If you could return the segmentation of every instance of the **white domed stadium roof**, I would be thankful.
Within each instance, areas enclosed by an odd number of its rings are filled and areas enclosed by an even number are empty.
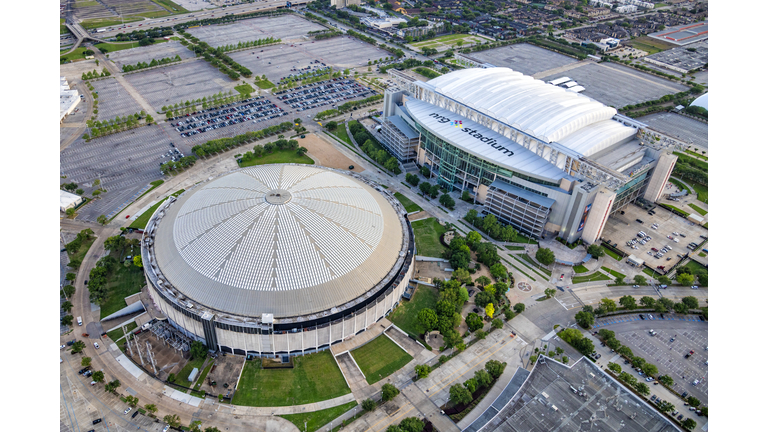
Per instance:
[[[694,100],[691,104],[691,106],[698,106],[708,110],[708,93],[704,94],[705,95],[700,96]]]
[[[399,258],[404,240],[404,221],[387,198],[369,185],[346,173],[320,167],[296,165],[265,165],[235,171],[221,176],[181,195],[177,202],[171,204],[157,226],[154,243],[157,265],[168,282],[184,296],[212,309],[231,314],[253,316],[271,312],[277,318],[311,314],[336,308],[365,294],[388,276]]]

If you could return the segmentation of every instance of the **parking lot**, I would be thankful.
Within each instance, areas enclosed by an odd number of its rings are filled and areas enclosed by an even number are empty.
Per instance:
[[[344,36],[312,42],[303,42],[299,47],[307,52],[309,56],[320,60],[321,62],[341,68],[347,68],[367,65],[369,60],[372,61],[392,56],[390,52],[348,36]]]
[[[265,76],[276,85],[282,78],[288,76],[293,68],[303,69],[312,65],[316,65],[315,60],[304,51],[288,45],[279,44],[263,48],[255,48],[251,50],[240,51],[229,54],[232,59],[252,71],[255,76],[267,75]]]
[[[700,244],[704,240],[699,236],[708,234],[706,229],[675,214],[661,207],[655,209],[655,215],[650,215],[642,207],[631,204],[624,209],[625,215],[616,214],[610,217],[603,230],[602,239],[616,245],[616,247],[625,253],[634,255],[653,267],[661,265],[668,269],[680,261],[681,257],[692,251],[686,247],[691,241]],[[640,240],[637,234],[641,230],[652,238],[644,245],[638,243],[629,247],[626,242],[635,239]],[[653,256],[652,248],[661,249],[665,246],[670,246],[670,250],[660,258]],[[658,224],[658,229],[651,229],[652,224]],[[678,243],[667,237],[678,238]],[[642,224],[636,220],[643,220]],[[679,233],[674,237],[672,233]]]
[[[470,54],[473,57],[492,64],[498,67],[507,67],[527,75],[532,75],[536,73],[545,71],[577,62],[577,59],[526,43],[507,46]],[[563,75],[554,77],[558,78]],[[546,78],[550,80],[554,78]]]
[[[187,32],[204,41],[213,47],[221,46],[271,37],[282,39],[285,42],[305,35],[310,31],[325,30],[323,26],[308,21],[295,15],[287,14],[275,17],[264,17],[245,20],[231,24],[213,25],[188,29]]]
[[[93,87],[98,93],[98,109],[97,120],[108,120],[113,119],[117,116],[125,116],[140,112],[142,108],[135,100],[125,89],[122,84],[113,78],[103,80],[99,80],[92,82]]]
[[[109,58],[121,71],[123,65],[135,65],[140,62],[150,63],[153,59],[160,60],[164,58],[174,58],[178,55],[182,60],[195,57],[193,52],[176,41],[171,40],[167,42],[148,46],[118,51],[109,54]]]
[[[163,106],[209,96],[224,90],[233,81],[205,61],[200,60],[188,63],[175,65],[146,71],[140,73],[125,75],[128,81],[147,101],[155,110],[160,111]]]
[[[670,136],[703,149],[708,149],[708,124],[679,114],[666,112],[660,112],[638,118],[638,121],[645,123],[652,129],[656,130]]]
[[[335,78],[334,79],[306,85],[290,90],[276,93],[277,98],[281,101],[299,112],[315,108],[326,106],[334,106],[355,98],[362,98],[374,95],[375,92],[351,79]]]
[[[687,86],[680,84],[624,66],[611,63],[590,63],[583,66],[569,70],[565,73],[558,73],[542,78],[546,82],[566,75],[586,89],[581,93],[608,105],[618,108],[643,102],[657,99],[665,95],[688,90]]]
[[[700,400],[706,406],[708,399],[708,323],[700,320],[695,316],[683,316],[675,314],[664,314],[664,320],[657,314],[653,314],[654,320],[641,320],[638,313],[611,319],[598,319],[595,326],[598,329],[606,328],[615,332],[618,340],[624,345],[630,348],[635,356],[639,356],[658,367],[660,375],[669,375],[676,382],[672,388],[680,395],[686,392]],[[685,357],[692,349],[695,353],[686,359]],[[648,333],[651,329],[657,333],[654,337]],[[695,380],[700,382],[696,385],[692,385]]]
[[[189,116],[183,116],[169,120],[170,124],[183,137],[193,136],[199,134],[250,121],[258,123],[287,115],[287,113],[268,99],[260,96],[248,99],[236,104],[230,104],[220,107],[207,109]]]

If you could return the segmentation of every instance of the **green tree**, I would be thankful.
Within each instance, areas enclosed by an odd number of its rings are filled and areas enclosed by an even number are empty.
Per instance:
[[[694,276],[690,274],[678,273],[676,276],[676,281],[682,285],[689,286],[693,284],[695,278]]]
[[[492,320],[492,326],[497,329],[501,329],[503,327],[503,323],[501,319],[497,318]]]
[[[647,384],[643,382],[639,382],[635,384],[634,385],[635,389],[641,394],[646,395],[650,394],[650,389]]]
[[[617,307],[615,301],[612,300],[607,298],[603,298],[601,301],[601,305],[605,310],[607,312],[612,312],[616,311]]]
[[[449,392],[450,396],[450,401],[457,405],[466,405],[473,401],[472,395],[470,391],[464,386],[460,384],[456,384],[451,387]]]
[[[656,302],[655,299],[649,296],[643,296],[640,300],[640,304],[643,306],[647,308],[652,308],[654,307]]]
[[[438,317],[436,313],[433,309],[425,308],[418,312],[417,320],[422,329],[424,333],[426,333],[436,328],[438,323]]]
[[[493,379],[497,379],[503,372],[506,366],[506,363],[503,363],[497,360],[489,360],[485,365],[485,369],[490,375]]]
[[[82,352],[82,351],[85,347],[85,343],[81,341],[77,340],[79,341],[74,342],[71,350],[72,354],[76,354]]]
[[[591,244],[587,249],[587,253],[591,255],[592,255],[593,258],[597,258],[601,257],[605,255],[605,252],[603,247],[597,244]]]
[[[336,130],[338,126],[338,123],[335,121],[330,121],[326,123],[325,127],[330,131]]]
[[[477,314],[471,311],[467,316],[465,320],[467,324],[469,331],[473,332],[483,327],[483,321],[481,317]]]
[[[101,215],[97,217],[97,222],[102,225],[106,225],[108,222],[108,220],[105,215]]]
[[[391,400],[395,398],[400,392],[394,385],[387,383],[382,386],[382,400],[386,402]]]
[[[682,425],[685,429],[689,430],[693,430],[696,428],[697,424],[694,420],[690,418],[686,418],[682,423]]]
[[[684,303],[680,302],[674,304],[674,311],[679,314],[688,314],[689,310],[688,306]]]
[[[548,299],[552,297],[556,294],[556,290],[551,288],[548,288],[544,290],[545,297]]]
[[[692,396],[689,396],[687,400],[690,405],[694,407],[698,407],[701,403],[700,400]]]
[[[71,326],[73,322],[73,316],[71,315],[65,315],[65,316],[61,318],[61,324],[67,326]]]
[[[551,249],[545,248],[540,248],[536,253],[536,258],[539,262],[545,266],[551,265],[555,260],[555,256]]]
[[[697,309],[699,308],[699,304],[697,298],[692,296],[687,296],[681,299],[681,301],[690,309]]]
[[[91,365],[91,361],[92,361],[91,357],[83,357],[81,360],[81,366],[82,366],[86,367]]]
[[[440,198],[439,201],[442,205],[450,209],[453,209],[455,205],[455,201],[451,196],[447,194],[443,194]]]
[[[76,212],[74,208],[68,208],[67,210],[66,208],[65,214],[69,217],[70,217],[74,216],[75,212]]]
[[[485,387],[491,383],[493,379],[489,373],[483,369],[479,369],[474,374],[474,378],[479,388],[480,387]]]
[[[207,349],[206,345],[199,341],[193,341],[190,345],[190,354],[193,359],[200,359],[204,358],[207,354],[208,349]]]
[[[158,410],[157,406],[154,404],[146,404],[144,407],[146,410],[152,414],[156,413]]]
[[[668,285],[672,282],[671,281],[668,276],[663,275],[656,278],[660,284],[667,285]]]
[[[99,383],[104,382],[105,378],[104,372],[102,371],[97,371],[92,374],[92,380]]]
[[[369,399],[364,400],[362,403],[362,408],[367,412],[371,412],[375,410],[377,406],[376,402],[369,398]]]
[[[670,376],[666,375],[662,375],[657,378],[659,382],[669,387],[673,386],[674,385],[674,381]]]
[[[61,304],[62,311],[63,310],[68,313],[72,311],[73,305],[70,301],[66,301]]]
[[[610,370],[618,374],[619,374],[623,371],[622,370],[621,366],[615,363],[611,362],[609,362],[608,367]]]
[[[462,284],[468,284],[472,282],[472,279],[470,274],[468,270],[464,268],[459,268],[455,270],[454,270],[452,274],[452,277],[457,280]]]
[[[629,295],[625,295],[620,298],[619,301],[620,304],[627,309],[630,310],[636,309],[637,306],[635,298]]]
[[[115,379],[105,385],[105,391],[108,392],[114,392],[121,384],[119,380]]]
[[[126,403],[133,407],[135,407],[138,405],[139,399],[140,398],[130,395],[125,397],[126,401]]]
[[[163,417],[163,421],[168,424],[172,427],[174,428],[178,428],[181,424],[180,417],[176,414],[169,414]]]
[[[594,315],[587,312],[581,311],[575,314],[575,318],[577,323],[583,328],[587,329],[594,325],[595,319]]]
[[[514,311],[519,314],[523,312],[525,309],[525,305],[522,303],[518,303],[513,306]]]
[[[71,282],[75,281],[76,279],[76,274],[70,272],[65,275],[65,280]]]
[[[490,267],[490,272],[492,276],[498,280],[508,280],[508,272],[505,266],[500,263],[496,263]]]
[[[649,376],[653,376],[658,374],[658,368],[654,365],[649,363],[645,363],[641,368],[645,374]]]
[[[633,279],[636,285],[640,285],[642,286],[647,285],[647,281],[646,278],[640,275],[636,275]]]
[[[416,365],[415,367],[415,371],[418,377],[422,379],[428,377],[431,370],[430,366],[426,364],[422,364],[420,365]]]
[[[409,417],[402,420],[399,425],[400,429],[404,432],[421,432],[424,427],[424,423],[416,417]]]

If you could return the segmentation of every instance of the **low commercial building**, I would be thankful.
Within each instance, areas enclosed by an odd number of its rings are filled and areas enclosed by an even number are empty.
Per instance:
[[[62,122],[66,116],[72,112],[80,101],[79,92],[70,88],[66,78],[64,77],[60,77],[60,122]]]
[[[85,200],[84,198],[78,195],[62,190],[60,190],[60,211],[65,212],[71,208],[75,208],[84,202]]]
[[[360,6],[361,4],[361,0],[331,0],[331,6],[333,6],[337,9],[341,9],[349,6],[352,5]]]

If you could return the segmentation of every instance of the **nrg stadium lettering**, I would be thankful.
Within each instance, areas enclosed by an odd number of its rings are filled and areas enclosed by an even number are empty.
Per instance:
[[[463,126],[461,121],[453,121],[448,118],[432,112],[429,116],[435,118],[440,124],[450,123],[455,127],[461,127],[461,130],[478,140],[489,145],[499,151],[509,156],[513,156],[514,152],[506,148],[500,144],[493,138],[484,136],[475,130]]]

